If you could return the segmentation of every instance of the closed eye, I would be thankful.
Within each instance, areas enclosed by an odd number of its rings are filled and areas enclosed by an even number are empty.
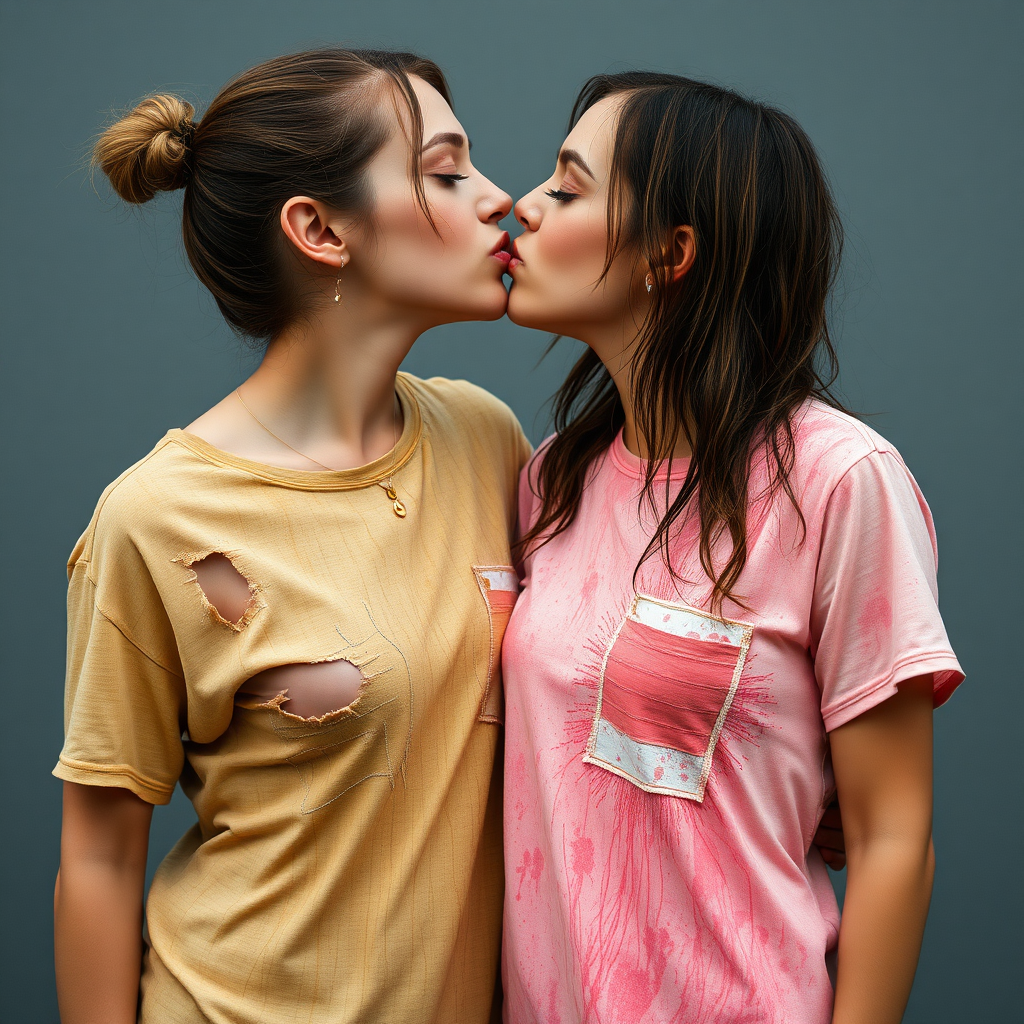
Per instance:
[[[571,202],[573,199],[578,198],[579,194],[563,190],[551,189],[544,193],[556,202],[565,203]]]
[[[431,176],[450,186],[459,181],[466,180],[468,176],[463,174],[455,173],[436,173]]]

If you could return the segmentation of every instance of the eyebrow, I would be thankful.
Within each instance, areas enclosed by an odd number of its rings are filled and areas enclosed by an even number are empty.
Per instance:
[[[461,149],[465,144],[469,150],[472,148],[472,142],[460,134],[453,132],[442,132],[434,135],[423,147],[423,152],[438,145],[451,145],[452,147]]]
[[[574,164],[579,167],[594,180],[597,181],[596,176],[589,166],[577,150],[569,149],[562,149],[559,154],[558,160],[565,164]]]

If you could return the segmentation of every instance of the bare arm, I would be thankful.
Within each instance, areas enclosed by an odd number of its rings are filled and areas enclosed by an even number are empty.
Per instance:
[[[62,1024],[132,1024],[136,1021],[142,950],[142,903],[152,806],[125,789],[64,783],[60,868],[55,891],[55,959],[59,1006]]]
[[[833,765],[843,810],[848,876],[839,940],[838,973],[833,1024],[899,1024],[908,1001],[922,941],[934,873],[934,855],[931,838],[932,808],[932,677],[924,675],[901,684],[896,695],[831,733]]]

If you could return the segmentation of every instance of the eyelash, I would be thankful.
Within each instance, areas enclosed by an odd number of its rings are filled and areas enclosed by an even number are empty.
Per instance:
[[[446,174],[442,173],[431,175],[448,186],[454,185],[458,181],[466,180],[468,176],[463,174],[453,173]]]
[[[560,203],[567,203],[578,197],[580,194],[561,190],[546,190],[546,194],[553,200]]]

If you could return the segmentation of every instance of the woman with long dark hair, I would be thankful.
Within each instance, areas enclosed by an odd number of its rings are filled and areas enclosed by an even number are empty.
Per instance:
[[[671,75],[631,73],[594,77],[581,92],[553,177],[515,205],[525,231],[513,244],[509,314],[516,323],[577,338],[589,345],[556,398],[556,430],[524,471],[520,486],[522,592],[505,636],[506,736],[504,978],[507,1022],[882,1024],[899,1022],[912,984],[931,890],[931,714],[963,678],[937,611],[935,535],[924,499],[894,447],[845,411],[831,390],[836,364],[825,312],[842,248],[839,220],[814,148],[792,117],[721,88]],[[841,796],[849,875],[842,921],[813,833],[836,788]]]
[[[198,122],[190,105],[171,95],[152,96],[102,134],[96,161],[125,201],[143,203],[158,191],[184,188],[183,233],[188,260],[233,329],[266,348],[256,373],[184,430],[173,430],[107,489],[70,560],[66,739],[55,774],[65,782],[61,860],[55,899],[57,984],[63,1024],[194,1024],[487,1021],[494,1001],[501,914],[500,780],[494,773],[500,718],[499,642],[517,588],[509,553],[517,477],[530,449],[514,417],[501,402],[464,381],[420,380],[397,370],[418,335],[441,322],[498,319],[506,308],[507,234],[498,227],[512,200],[475,169],[438,65],[410,54],[330,49],[278,58],[244,72],[222,89]],[[167,802],[179,780],[199,819],[162,863],[149,890],[143,939],[142,900],[151,807]]]

